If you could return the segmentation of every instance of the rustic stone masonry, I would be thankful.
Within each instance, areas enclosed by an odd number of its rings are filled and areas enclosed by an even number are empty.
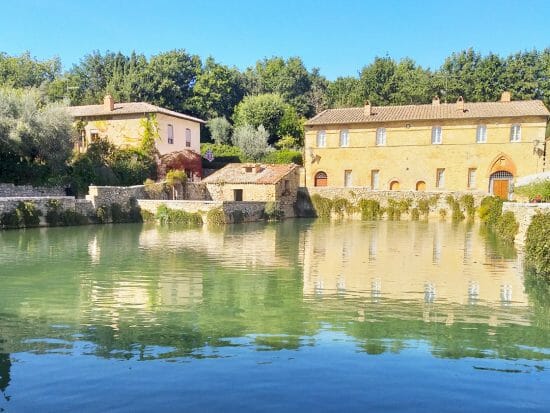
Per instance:
[[[343,198],[354,204],[363,199],[374,200],[379,202],[381,207],[387,207],[389,198],[398,201],[407,199],[411,199],[414,207],[417,202],[422,199],[430,199],[434,197],[438,197],[437,202],[434,206],[430,206],[430,217],[439,217],[439,210],[446,210],[447,217],[451,217],[451,210],[445,198],[450,195],[456,199],[460,199],[464,195],[468,194],[473,196],[474,200],[474,205],[478,207],[482,199],[489,195],[480,191],[458,191],[454,192],[444,191],[381,191],[373,190],[363,187],[313,187],[309,188],[301,187],[298,189],[299,195],[297,203],[297,208],[298,216],[310,216],[312,212],[310,198],[315,194],[329,199]],[[360,218],[360,214],[354,214],[351,218]]]
[[[20,185],[20,186],[9,183],[0,183],[0,198],[13,197],[39,197],[50,196],[57,197],[66,195],[64,188],[60,187],[36,187],[28,185]]]
[[[93,205],[96,208],[103,205],[110,205],[114,203],[121,205],[125,205],[132,199],[142,199],[147,198],[144,188],[144,185],[138,185],[127,187],[109,186],[90,186],[86,200],[90,200]]]
[[[206,216],[209,211],[214,209],[221,208],[225,214],[225,223],[248,222],[258,221],[264,219],[265,202],[242,202],[206,201],[196,200],[198,201],[188,200],[147,200],[141,199],[137,201],[139,207],[143,210],[156,214],[157,209],[161,204],[171,209],[180,210],[190,213],[201,213],[204,222],[207,221]]]
[[[550,213],[550,203],[517,203],[507,202],[503,204],[502,212],[504,213],[509,211],[513,213],[517,222],[519,223],[519,229],[514,241],[518,245],[525,245],[525,236],[534,215],[539,212],[546,213]]]

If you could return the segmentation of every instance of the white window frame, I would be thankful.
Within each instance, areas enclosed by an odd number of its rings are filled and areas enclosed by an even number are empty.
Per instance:
[[[486,143],[487,141],[487,129],[486,125],[478,125],[476,131],[476,143]]]
[[[440,126],[433,126],[432,128],[431,139],[431,143],[434,144],[442,144],[442,127]]]
[[[185,146],[187,147],[191,147],[192,145],[192,140],[191,129],[187,128],[185,130]]]
[[[350,187],[353,185],[353,181],[352,170],[345,170],[344,173],[344,186],[346,187]]]
[[[513,124],[510,129],[510,142],[520,142],[521,140],[521,124]]]
[[[477,186],[476,177],[477,172],[477,168],[469,168],[468,171],[468,188],[471,189],[476,189]]]
[[[378,190],[379,188],[380,179],[379,178],[380,174],[380,170],[378,169],[373,169],[375,170],[371,170],[371,189],[374,190]]]
[[[168,124],[167,127],[167,143],[170,144],[174,144],[174,129],[172,124]]]
[[[445,168],[437,168],[436,173],[436,187],[437,189],[441,189],[445,188]]]
[[[349,130],[345,129],[344,129],[340,131],[339,147],[348,147],[349,145]]]
[[[316,141],[317,147],[321,148],[322,147],[326,147],[326,132],[325,130],[321,130],[317,132]]]
[[[376,146],[385,146],[387,141],[386,128],[380,127],[376,129]]]

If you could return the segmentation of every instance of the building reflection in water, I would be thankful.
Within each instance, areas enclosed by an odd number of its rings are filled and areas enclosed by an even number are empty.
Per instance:
[[[5,400],[9,401],[9,396],[5,393],[10,383],[11,377],[11,361],[10,354],[4,353],[0,353],[0,391]]]
[[[324,223],[314,223],[311,230],[306,233],[304,243],[304,296],[335,293],[329,286],[337,286],[338,292],[356,296],[366,295],[375,303],[382,298],[421,300],[426,303],[445,302],[473,305],[481,303],[486,304],[525,305],[527,300],[522,287],[523,281],[514,264],[501,258],[500,265],[488,265],[488,261],[495,262],[494,254],[486,251],[490,246],[476,228],[442,222],[404,222],[400,223],[380,221],[375,223],[350,223],[344,226]],[[340,287],[345,273],[345,290]],[[368,246],[368,259],[364,253],[364,246]],[[517,294],[512,302],[512,290]],[[327,289],[323,289],[323,282]]]

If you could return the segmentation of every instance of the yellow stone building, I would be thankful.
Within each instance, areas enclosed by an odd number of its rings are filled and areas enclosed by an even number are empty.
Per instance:
[[[200,155],[200,126],[204,121],[194,117],[160,107],[144,102],[115,103],[111,95],[106,95],[103,104],[79,106],[72,106],[67,109],[75,121],[82,121],[84,125],[83,135],[75,148],[80,152],[85,152],[89,144],[97,139],[106,139],[118,146],[125,147],[134,147],[140,144],[143,133],[142,120],[153,114],[157,120],[160,139],[155,143],[161,155],[175,151],[190,150]]]
[[[375,190],[484,191],[509,199],[515,178],[545,171],[545,130],[550,113],[541,101],[512,101],[509,92],[504,92],[499,102],[466,103],[461,97],[455,104],[442,103],[435,97],[432,104],[376,107],[368,104],[361,108],[327,109],[306,122],[304,167],[305,165],[305,186],[366,187]]]

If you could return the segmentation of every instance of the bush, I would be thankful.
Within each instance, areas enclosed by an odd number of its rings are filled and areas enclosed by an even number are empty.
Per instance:
[[[240,148],[231,145],[223,144],[201,143],[201,153],[203,157],[202,165],[205,168],[219,169],[229,163],[238,163],[243,162],[246,160]],[[210,162],[204,158],[204,156],[209,149],[213,154],[215,159],[211,162]]]
[[[220,226],[225,224],[225,215],[221,207],[213,209],[212,209],[208,211],[206,218],[207,218],[207,223],[210,225]]]
[[[35,227],[39,225],[40,221],[40,216],[42,216],[42,212],[38,210],[34,202],[30,201],[19,201],[14,211],[4,212],[0,218],[0,224],[5,228],[11,229]]]
[[[216,144],[226,144],[230,142],[231,138],[231,134],[232,126],[228,120],[224,117],[216,117],[218,118],[213,118],[206,122],[206,126],[209,130],[212,138]]]
[[[531,184],[519,187],[514,187],[514,192],[518,194],[527,197],[532,203],[535,199],[537,203],[538,202],[550,202],[550,180],[546,180],[544,181],[531,183]]]
[[[284,211],[281,210],[277,202],[267,202],[264,209],[264,216],[265,216],[267,220],[279,220],[283,218],[284,218]]]
[[[185,211],[168,208],[165,204],[161,204],[157,209],[156,217],[161,224],[181,224],[190,226],[197,225],[202,225],[203,223],[202,217],[200,213],[190,213]]]
[[[338,218],[343,218],[345,214],[349,214],[348,215],[354,212],[354,210],[353,206],[347,199],[343,198],[336,198],[332,200],[332,211],[333,211],[340,217]]]
[[[502,206],[503,202],[500,198],[496,197],[489,196],[482,199],[478,212],[481,220],[490,228],[492,228],[495,226],[498,219],[502,213]]]
[[[497,236],[501,239],[507,242],[513,242],[519,228],[519,224],[517,222],[513,213],[509,211],[503,214],[498,218],[494,228]]]
[[[140,218],[142,222],[151,222],[155,220],[155,214],[154,214],[147,210],[140,210]]]
[[[316,216],[322,219],[330,219],[331,215],[332,207],[332,200],[328,198],[325,198],[315,193],[311,198],[311,200]]]
[[[447,215],[447,210],[443,208],[442,207],[439,211],[439,215],[441,220],[445,220]]]
[[[269,152],[263,157],[262,161],[266,163],[277,164],[281,164],[294,163],[299,165],[303,165],[302,153],[298,151],[289,149],[281,149],[281,150]]]
[[[150,200],[151,199],[163,199],[162,197],[165,192],[166,188],[164,183],[158,183],[151,179],[146,179],[144,183],[144,189]]]
[[[361,212],[361,220],[378,220],[381,216],[381,210],[379,202],[375,200],[361,199],[358,206]]]
[[[418,221],[420,217],[420,213],[419,209],[415,207],[411,211],[411,220],[416,221]]]
[[[0,217],[0,224],[1,224],[3,228],[9,229],[13,229],[20,228],[21,225],[19,215],[16,210],[14,210],[7,212],[3,213]]]
[[[96,210],[95,217],[94,217],[98,223],[105,223],[109,222],[110,218],[110,210],[109,206],[105,205],[100,205]]]
[[[460,203],[466,212],[466,214],[469,219],[473,219],[475,215],[475,203],[474,198],[471,194],[467,194],[463,196],[462,196],[460,200]]]
[[[526,234],[525,253],[527,266],[538,274],[550,279],[550,213],[539,213],[534,216]]]
[[[267,132],[263,125],[259,125],[257,128],[249,124],[245,124],[236,127],[232,137],[232,141],[235,146],[239,147],[247,159],[254,161],[259,161],[268,151],[268,144],[269,132]]]
[[[418,199],[417,207],[419,214],[421,214],[427,217],[429,213],[430,209],[430,200],[428,199],[420,199],[419,201]]]

